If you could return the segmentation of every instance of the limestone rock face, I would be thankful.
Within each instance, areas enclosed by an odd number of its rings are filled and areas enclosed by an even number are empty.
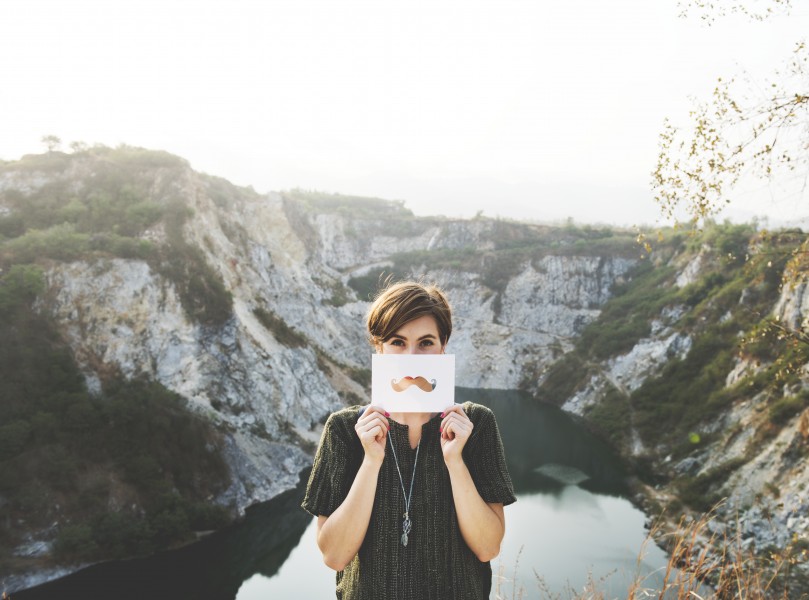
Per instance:
[[[781,295],[773,310],[773,314],[783,323],[792,329],[809,328],[809,280],[804,280],[792,284],[788,284],[783,287]]]
[[[472,274],[450,281],[450,297],[454,307],[457,333],[453,336],[448,350],[463,358],[457,365],[459,385],[478,388],[515,389],[521,387],[527,366],[553,363],[555,351],[570,349],[572,340],[601,313],[599,308],[609,297],[609,286],[633,265],[635,261],[614,257],[546,256],[535,265],[528,263],[508,282],[499,299]]]
[[[354,218],[351,214],[316,212],[277,194],[237,193],[224,201],[212,194],[209,181],[187,168],[177,179],[153,187],[184,198],[190,214],[182,230],[186,243],[199,250],[232,297],[232,316],[219,326],[203,326],[187,315],[175,284],[144,261],[109,258],[52,264],[47,273],[48,290],[39,306],[59,323],[92,391],[99,390],[104,377],[116,373],[128,378],[147,377],[184,396],[192,408],[230,430],[227,455],[235,481],[228,495],[242,510],[251,503],[267,499],[297,482],[297,472],[309,464],[311,448],[327,415],[343,404],[342,396],[369,402],[366,389],[343,374],[370,369],[370,353],[363,322],[369,304],[346,285],[350,278],[389,262],[396,254],[435,250],[492,249],[493,220]],[[425,271],[420,274],[445,286],[454,308],[456,331],[447,350],[458,355],[457,385],[468,387],[514,389],[522,385],[527,369],[551,362],[598,315],[613,282],[627,272],[636,261],[613,256],[548,256],[519,266],[498,291],[490,288],[476,270]],[[2,185],[33,189],[48,182],[29,177],[24,181],[6,177]],[[270,315],[286,326],[286,335],[262,322],[261,313]],[[144,240],[164,241],[167,233],[159,226],[144,233]],[[71,173],[79,186],[87,185],[80,171]]]

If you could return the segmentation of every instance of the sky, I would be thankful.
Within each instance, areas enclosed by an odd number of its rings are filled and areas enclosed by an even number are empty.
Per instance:
[[[721,19],[708,28],[698,18],[682,19],[676,0],[339,0],[3,0],[0,19],[0,160],[43,151],[42,136],[114,146],[124,144],[168,151],[186,158],[195,169],[265,192],[299,188],[400,200],[418,214],[483,215],[551,222],[573,218],[575,222],[632,225],[663,223],[649,187],[664,118],[685,126],[693,100],[709,96],[718,78],[746,72],[761,81],[783,62],[809,28],[809,8],[804,3],[790,15],[759,23],[740,18]],[[722,216],[742,221],[756,216],[809,226],[807,197],[782,194],[760,185],[744,192]]]

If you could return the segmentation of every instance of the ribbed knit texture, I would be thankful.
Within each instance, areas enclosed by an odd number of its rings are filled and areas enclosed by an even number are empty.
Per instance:
[[[410,511],[412,526],[408,546],[401,545],[404,499],[393,456],[388,446],[379,475],[372,514],[365,539],[357,555],[343,571],[337,573],[336,597],[343,600],[485,600],[489,598],[492,580],[491,564],[480,562],[463,540],[456,516],[449,476],[440,447],[440,417],[436,416],[422,427],[421,447],[416,472]],[[345,499],[363,459],[364,451],[354,428],[362,407],[349,407],[331,415],[326,423],[302,505],[312,515],[329,516]],[[481,497],[487,502],[513,503],[515,499],[495,418],[489,408],[469,402],[462,406],[474,425],[473,432],[463,450],[464,460]],[[408,427],[390,419],[391,427],[389,434],[395,447],[406,489],[409,489],[415,453],[409,444]]]

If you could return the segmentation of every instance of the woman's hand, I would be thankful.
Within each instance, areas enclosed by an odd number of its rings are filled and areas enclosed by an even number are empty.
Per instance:
[[[380,464],[384,459],[387,436],[390,426],[387,418],[390,415],[384,409],[370,405],[364,412],[355,425],[355,430],[362,444],[366,457]]]
[[[471,434],[474,425],[464,412],[461,405],[456,404],[448,408],[442,413],[441,432],[441,445],[445,463],[449,463],[458,460],[462,460],[462,451]]]

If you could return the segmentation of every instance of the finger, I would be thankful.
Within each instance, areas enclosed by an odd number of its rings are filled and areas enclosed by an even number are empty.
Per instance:
[[[460,435],[462,437],[467,437],[471,434],[472,428],[472,423],[466,419],[462,419],[456,415],[451,415],[445,419],[445,421],[442,427],[442,434],[449,439],[453,439],[456,435]]]
[[[384,423],[380,421],[375,421],[364,426],[358,429],[357,433],[361,441],[380,440],[386,437],[388,430],[388,426]]]
[[[441,424],[442,429],[446,429],[450,423],[459,423],[471,429],[473,426],[473,424],[469,418],[464,414],[460,414],[453,412],[443,417]]]
[[[381,419],[385,426],[389,428],[389,423],[387,418],[390,414],[378,409],[371,411],[367,411],[357,422],[355,426],[361,426]]]
[[[355,426],[355,430],[359,433],[368,431],[376,427],[381,427],[385,431],[390,430],[390,425],[387,419],[379,414],[375,414],[375,415],[363,421],[358,422]]]
[[[359,418],[358,421],[362,421],[364,419],[368,419],[372,418],[376,415],[381,415],[389,418],[390,414],[382,408],[377,406],[369,406]]]

